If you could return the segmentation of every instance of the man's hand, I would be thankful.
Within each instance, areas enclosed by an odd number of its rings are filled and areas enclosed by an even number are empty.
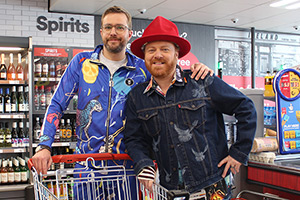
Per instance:
[[[32,158],[33,165],[37,171],[38,174],[42,173],[43,174],[47,174],[47,171],[50,167],[52,163],[51,153],[50,151],[46,149],[41,149],[43,150],[38,151]]]
[[[239,168],[240,170],[241,163],[234,159],[230,156],[228,156],[222,160],[218,165],[218,167],[220,167],[224,164],[226,164],[225,168],[223,172],[222,176],[224,179],[226,175],[228,170],[230,169],[233,174],[235,174],[239,173]]]
[[[209,68],[205,65],[201,63],[196,63],[191,66],[191,71],[193,72],[191,76],[191,78],[194,78],[195,76],[195,80],[199,80],[199,78],[204,79],[209,72],[211,77],[212,76],[214,72],[213,70]]]
[[[152,188],[154,181],[156,172],[154,168],[150,166],[146,166],[148,167],[143,168],[141,172],[138,175],[138,179],[140,183],[144,185],[145,189],[151,192],[152,194],[153,190]]]

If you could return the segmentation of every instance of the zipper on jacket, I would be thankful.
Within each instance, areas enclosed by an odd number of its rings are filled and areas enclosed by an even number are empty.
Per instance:
[[[111,105],[112,92],[113,82],[113,75],[110,76],[109,87],[109,95],[108,104],[107,115],[106,124],[107,128],[106,128],[105,145],[105,153],[108,153],[109,137],[109,129],[110,121],[109,123],[111,116],[111,111],[110,113]]]

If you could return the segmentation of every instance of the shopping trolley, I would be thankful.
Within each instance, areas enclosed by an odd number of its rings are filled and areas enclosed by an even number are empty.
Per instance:
[[[120,154],[100,153],[98,154],[86,154],[60,155],[52,156],[53,163],[57,163],[60,167],[62,163],[66,164],[70,163],[83,162],[87,165],[83,168],[65,167],[61,167],[58,169],[52,171],[48,171],[47,174],[38,174],[34,167],[31,158],[28,162],[28,165],[31,170],[33,177],[35,200],[118,200],[170,200],[181,200],[194,199],[189,197],[189,193],[185,191],[179,191],[175,190],[169,191],[157,183],[153,185],[153,192],[150,192],[143,187],[143,185],[139,185],[138,181],[132,169],[126,169],[123,165],[109,166],[105,165],[105,161],[111,160],[116,161],[132,159],[126,154]],[[91,162],[93,163],[97,160],[101,160],[103,163],[101,168],[89,168],[87,163]]]

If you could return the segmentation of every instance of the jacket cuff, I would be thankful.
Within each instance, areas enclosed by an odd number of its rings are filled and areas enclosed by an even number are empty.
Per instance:
[[[153,162],[153,160],[149,159],[143,159],[141,160],[135,164],[134,170],[136,175],[138,175],[143,169],[143,168],[151,166],[150,167],[156,168],[155,167],[155,166]]]
[[[229,151],[229,155],[236,160],[244,165],[247,165],[248,159],[248,155],[244,154],[243,152],[239,151],[235,148],[232,145]]]

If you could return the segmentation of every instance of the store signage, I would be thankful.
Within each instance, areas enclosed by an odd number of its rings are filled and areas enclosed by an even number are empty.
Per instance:
[[[67,54],[66,49],[62,48],[41,48],[38,47],[34,48],[34,56],[52,57],[68,57],[68,52]]]
[[[58,21],[52,20],[47,20],[49,19],[45,16],[38,16],[37,19],[37,29],[41,31],[48,31],[48,34],[51,35],[53,31],[68,32],[75,32],[75,31],[79,33],[88,33],[90,29],[89,28],[89,24],[85,22],[83,23],[79,21],[81,20],[75,20],[72,16],[69,21],[65,21],[63,17],[59,17],[59,19]]]

